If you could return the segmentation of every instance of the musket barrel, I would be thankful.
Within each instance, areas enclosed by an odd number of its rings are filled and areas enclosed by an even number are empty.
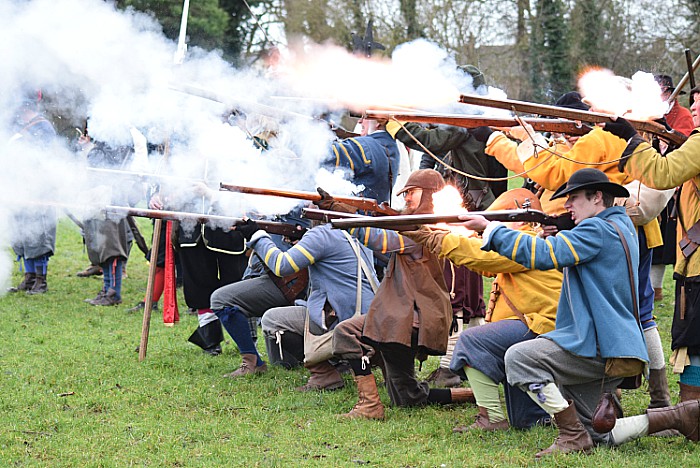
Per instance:
[[[615,117],[608,114],[588,111],[577,110],[549,105],[538,104],[515,100],[487,98],[483,96],[464,94],[460,96],[460,102],[472,105],[510,110],[516,112],[544,115],[591,123],[602,123],[613,122]],[[672,130],[668,130],[662,125],[656,122],[626,119],[639,131],[652,133],[668,140],[675,144],[680,145],[686,141],[688,137]]]
[[[371,118],[393,118],[400,121],[406,121],[422,123],[450,125],[465,128],[474,128],[484,126],[503,128],[520,126],[523,121],[533,127],[536,131],[547,132],[566,133],[572,135],[583,135],[589,132],[591,128],[576,121],[567,119],[529,118],[517,119],[513,117],[493,117],[474,115],[452,114],[430,114],[417,112],[411,113],[400,113],[378,110],[367,110],[366,115]]]

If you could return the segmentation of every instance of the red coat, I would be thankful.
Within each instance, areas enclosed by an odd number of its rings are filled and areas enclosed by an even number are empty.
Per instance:
[[[676,99],[673,103],[669,112],[665,115],[666,121],[671,128],[687,136],[695,129],[695,125],[694,125],[691,112],[686,108],[680,105]]]

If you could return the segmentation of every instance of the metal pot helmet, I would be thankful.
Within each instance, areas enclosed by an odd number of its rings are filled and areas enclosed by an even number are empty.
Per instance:
[[[412,173],[407,180],[405,186],[396,195],[400,195],[412,189],[423,189],[419,205],[413,213],[418,214],[429,214],[433,213],[433,204],[432,195],[436,192],[442,190],[446,185],[442,176],[439,172],[432,169],[421,169]]]

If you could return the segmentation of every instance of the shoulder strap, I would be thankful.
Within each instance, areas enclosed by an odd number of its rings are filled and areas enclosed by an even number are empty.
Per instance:
[[[343,230],[342,232],[346,237],[351,245],[357,256],[362,269],[368,279],[373,291],[376,293],[378,285],[374,277],[369,270],[368,266],[364,260],[354,239],[348,232]]]
[[[633,312],[639,325],[640,321],[638,311],[637,290],[634,286],[633,275],[634,270],[633,269],[629,247],[624,235],[617,223],[612,220],[608,219],[607,221],[612,225],[617,232],[621,240],[626,257],[627,261],[630,282],[633,306]]]
[[[366,267],[365,263],[362,257],[358,247],[353,238],[348,232],[343,230],[343,233],[347,239],[356,255],[358,260],[357,275],[356,300],[355,316],[361,315],[361,311],[362,305],[361,301],[362,295],[362,272]],[[373,279],[368,273],[367,275],[373,290],[375,292]]]

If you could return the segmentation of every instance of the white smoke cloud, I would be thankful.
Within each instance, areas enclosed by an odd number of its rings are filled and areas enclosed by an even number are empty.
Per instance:
[[[312,114],[328,108],[328,99],[344,104],[374,105],[389,102],[408,106],[415,97],[420,105],[440,107],[456,100],[460,92],[470,91],[470,78],[456,72],[454,61],[436,46],[421,40],[396,50],[394,63],[362,59],[335,48],[312,46],[294,56],[278,70],[235,69],[218,54],[191,47],[183,64],[173,65],[176,43],[166,38],[154,18],[132,10],[120,11],[108,2],[89,0],[6,0],[0,3],[0,144],[0,223],[8,225],[13,214],[26,209],[27,203],[69,204],[78,216],[98,214],[100,205],[133,197],[142,188],[106,174],[86,170],[84,155],[79,155],[64,141],[50,147],[29,148],[9,141],[17,131],[16,107],[27,91],[42,89],[52,114],[62,117],[54,121],[60,134],[76,134],[75,130],[87,116],[90,136],[113,145],[131,144],[130,127],[136,127],[153,143],[168,143],[169,162],[151,161],[151,170],[178,178],[160,180],[162,191],[171,204],[165,208],[179,210],[201,210],[205,205],[191,184],[200,181],[216,192],[219,182],[243,185],[313,191],[317,185],[343,196],[360,190],[345,181],[341,172],[317,176],[320,163],[328,157],[332,134],[324,123],[291,114]],[[253,211],[262,214],[285,213],[299,201],[221,193],[216,198],[227,216],[239,217]],[[243,128],[222,121],[222,116],[234,104],[246,113]],[[270,135],[268,151],[257,150],[250,139],[260,131]],[[211,92],[214,101],[172,89],[193,86]],[[0,283],[8,281],[11,258],[0,258]],[[362,66],[381,75],[364,75],[359,68],[342,68],[342,64]],[[125,194],[95,187],[98,182],[111,184],[113,190],[123,189]],[[8,233],[0,230],[0,244],[9,245]],[[312,66],[310,59],[321,59],[321,66]],[[259,114],[272,113],[272,119],[259,118]],[[432,66],[415,66],[424,60]],[[328,86],[336,93],[324,93]],[[288,73],[291,66],[298,74]],[[370,94],[372,89],[385,93]]]

